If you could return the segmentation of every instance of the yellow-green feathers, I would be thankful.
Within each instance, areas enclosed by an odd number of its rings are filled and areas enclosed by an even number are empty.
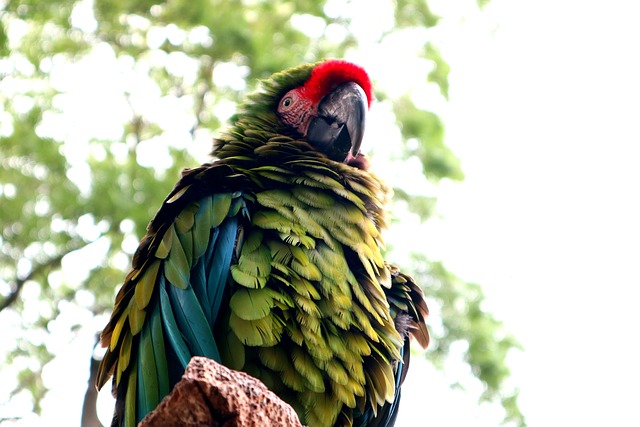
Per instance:
[[[395,396],[393,366],[401,357],[399,352],[404,339],[395,328],[384,289],[391,286],[389,270],[382,257],[381,229],[385,226],[382,208],[387,196],[387,188],[371,174],[336,163],[329,164],[314,159],[306,160],[301,156],[291,156],[290,160],[277,165],[265,164],[246,170],[252,180],[262,183],[265,189],[257,189],[251,212],[251,224],[240,250],[238,260],[230,269],[234,284],[230,299],[229,328],[244,346],[246,362],[242,368],[268,381],[276,379],[273,388],[285,396],[299,410],[302,421],[314,426],[333,425],[339,418],[345,421],[352,418],[355,410],[377,409]],[[263,153],[278,152],[278,143],[268,143],[259,147]]]

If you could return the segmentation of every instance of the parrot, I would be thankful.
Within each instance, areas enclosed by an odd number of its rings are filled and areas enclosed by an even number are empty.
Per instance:
[[[111,377],[116,402],[112,426],[134,426],[166,396],[181,377],[192,356],[203,356],[255,377],[294,408],[303,424],[313,427],[344,426],[393,426],[399,409],[400,389],[409,368],[411,338],[426,349],[430,339],[426,323],[428,309],[422,289],[396,266],[385,261],[382,233],[388,226],[385,210],[392,193],[390,188],[370,170],[370,161],[360,150],[368,112],[374,97],[370,78],[362,66],[340,59],[328,59],[275,73],[242,101],[225,129],[214,138],[211,162],[185,170],[154,216],[132,259],[131,268],[116,296],[112,314],[99,339],[106,351],[98,371],[96,386],[100,390]]]

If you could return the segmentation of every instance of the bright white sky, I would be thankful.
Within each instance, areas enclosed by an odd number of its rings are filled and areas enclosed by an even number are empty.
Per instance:
[[[640,350],[635,338],[640,319],[636,305],[640,295],[640,201],[637,188],[640,181],[640,42],[639,5],[631,1],[527,0],[494,0],[484,13],[470,13],[474,1],[450,2],[443,0],[433,3],[435,12],[448,17],[436,36],[451,69],[450,103],[438,107],[447,125],[446,141],[461,160],[467,179],[462,183],[443,183],[438,191],[441,219],[433,221],[423,231],[429,257],[443,260],[448,268],[466,280],[483,284],[489,308],[522,343],[526,351],[510,357],[514,384],[521,389],[520,403],[530,426],[628,426],[640,424],[637,412]],[[498,426],[501,414],[492,407],[478,406],[473,396],[457,391],[446,392],[446,378],[415,358],[404,391],[399,425],[460,426]],[[57,391],[43,403],[43,415],[49,425],[77,425],[85,383],[56,375],[71,366],[85,371],[88,336],[61,352],[67,361],[54,364],[45,373],[46,383]],[[363,52],[362,62],[389,64],[389,56]],[[415,224],[403,224],[392,230],[395,235],[416,236]],[[109,407],[102,416],[109,419]]]
[[[640,317],[637,306],[640,295],[640,199],[637,192],[640,181],[640,24],[640,4],[628,1],[551,1],[495,0],[485,14],[470,18],[452,38],[444,40],[444,53],[451,65],[451,98],[447,118],[447,143],[461,159],[467,179],[461,184],[444,185],[438,202],[443,219],[430,224],[427,235],[430,251],[461,277],[482,284],[491,310],[506,323],[527,350],[510,358],[514,381],[521,389],[520,403],[530,426],[640,426],[637,408],[640,378],[640,346],[636,339]],[[494,426],[480,409],[460,404],[456,413],[447,407],[434,426]],[[429,396],[421,410],[440,412],[440,396]],[[492,21],[500,24],[492,35],[489,31]]]

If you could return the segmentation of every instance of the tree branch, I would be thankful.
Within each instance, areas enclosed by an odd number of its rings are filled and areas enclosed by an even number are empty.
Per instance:
[[[100,361],[95,359],[92,353],[90,361],[90,374],[84,399],[83,404],[81,420],[81,427],[102,427],[100,420],[98,418],[96,405],[98,396],[98,391],[95,386],[97,376],[99,368]],[[99,343],[99,334],[95,336],[94,349]]]
[[[44,262],[39,264],[32,268],[28,274],[22,278],[18,278],[8,283],[12,290],[0,303],[0,312],[9,307],[17,300],[22,289],[25,283],[37,275],[49,268],[54,268],[60,265],[62,258],[68,254],[89,244],[90,242],[83,245],[72,245],[68,250],[49,259]]]

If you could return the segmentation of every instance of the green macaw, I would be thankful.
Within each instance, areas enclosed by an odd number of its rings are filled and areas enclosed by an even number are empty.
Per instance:
[[[100,367],[97,383],[99,389],[113,376],[116,405],[113,425],[134,426],[164,398],[180,378],[191,356],[205,356],[258,378],[296,410],[303,424],[311,426],[356,425],[394,425],[402,383],[408,367],[410,335],[426,348],[430,339],[425,322],[428,311],[421,289],[407,276],[383,260],[381,231],[386,227],[384,207],[390,194],[389,188],[369,170],[367,159],[360,152],[366,113],[373,99],[371,82],[363,68],[339,59],[296,67],[273,75],[240,106],[229,127],[214,143],[214,162],[186,170],[151,222],[133,258],[132,268],[117,296],[112,315],[100,338],[107,350]]]

